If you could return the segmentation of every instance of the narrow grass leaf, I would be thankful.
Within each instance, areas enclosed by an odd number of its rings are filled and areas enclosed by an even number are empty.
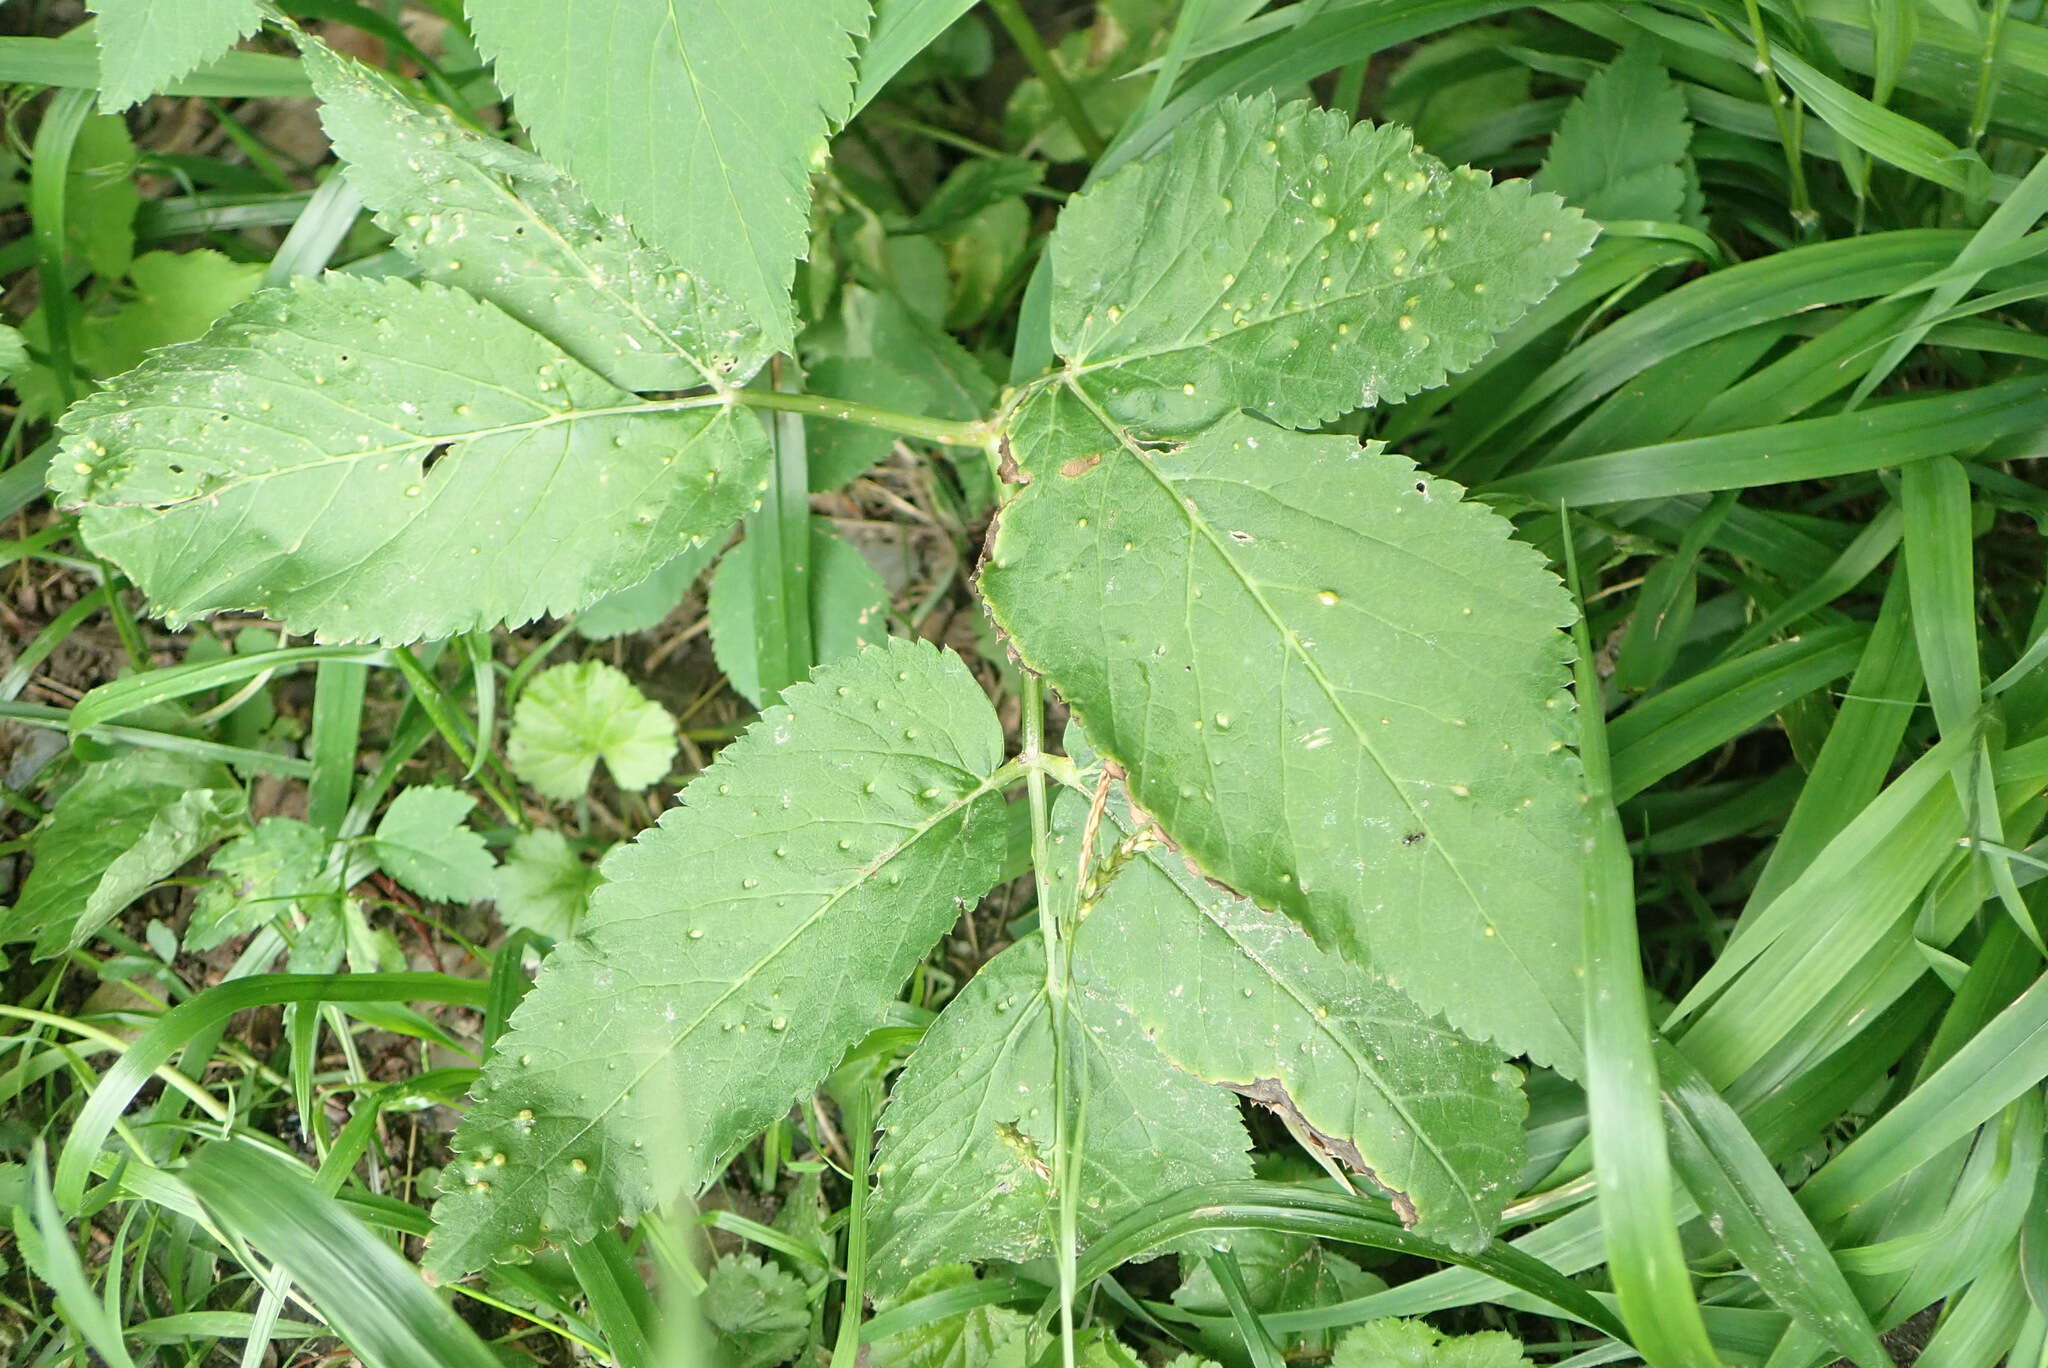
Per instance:
[[[1942,736],[1963,736],[1975,730],[1982,695],[1976,627],[1976,584],[1970,484],[1963,466],[1950,456],[1909,463],[1902,472],[1905,560],[1911,591],[1912,618],[1929,697]]]
[[[1888,1368],[1892,1361],[1828,1247],[1740,1117],[1681,1053],[1660,1041],[1657,1052],[1665,1115],[1678,1173],[1715,1228],[1756,1279],[1764,1293],[1863,1368]]]
[[[1988,1121],[2023,1092],[2048,1078],[2048,977],[2037,981],[1921,1084],[1829,1161],[1800,1191],[1801,1204],[1820,1222],[1839,1220],[1859,1204],[1875,1197],[1888,1185]]]
[[[180,1174],[221,1227],[254,1245],[287,1271],[338,1334],[372,1368],[410,1368],[429,1363],[450,1368],[497,1368],[499,1361],[460,1318],[432,1294],[415,1269],[332,1198],[318,1191],[305,1171],[286,1160],[250,1146],[228,1140],[204,1147]]]
[[[1605,726],[1595,702],[1600,696],[1593,651],[1582,615],[1574,626],[1580,743],[1587,793],[1580,824],[1585,970],[1583,985],[1586,1093],[1593,1175],[1602,1197],[1599,1207],[1607,1257],[1621,1315],[1644,1358],[1652,1364],[1719,1368],[1695,1298],[1673,1208],[1670,1160],[1659,1112],[1657,1069],[1642,973],[1632,866],[1614,800]]]

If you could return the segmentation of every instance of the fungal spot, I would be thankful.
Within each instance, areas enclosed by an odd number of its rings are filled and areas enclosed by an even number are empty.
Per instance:
[[[1413,326],[1413,318],[1407,315],[1401,315],[1397,321],[1397,327],[1404,332],[1410,330]]]
[[[1318,592],[1317,599],[1323,606],[1336,606],[1340,601],[1339,595],[1333,591],[1327,589]]]

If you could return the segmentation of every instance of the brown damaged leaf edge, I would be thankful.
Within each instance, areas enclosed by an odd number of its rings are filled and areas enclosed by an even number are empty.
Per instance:
[[[1264,1107],[1278,1115],[1293,1133],[1312,1148],[1338,1159],[1353,1171],[1362,1175],[1387,1196],[1396,1214],[1406,1228],[1413,1229],[1420,1218],[1409,1195],[1384,1183],[1352,1142],[1320,1131],[1303,1116],[1281,1082],[1275,1079],[1261,1078],[1247,1085],[1224,1083],[1224,1087]]]

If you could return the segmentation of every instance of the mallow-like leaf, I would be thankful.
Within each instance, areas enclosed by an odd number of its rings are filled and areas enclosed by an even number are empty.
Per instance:
[[[993,709],[960,659],[921,643],[890,641],[796,684],[687,788],[659,825],[610,855],[579,936],[550,955],[478,1084],[436,1212],[430,1265],[446,1276],[547,1240],[574,1241],[715,1178],[733,1151],[821,1081],[884,1011],[924,952],[1000,874],[1007,840],[1001,785],[1002,735]]]
[[[621,791],[637,791],[656,783],[668,773],[678,748],[675,721],[666,709],[640,692],[622,671],[602,661],[590,660],[549,668],[534,677],[520,695],[507,739],[506,756],[515,774],[544,796],[564,802],[584,795],[600,759]]]
[[[626,391],[682,390],[708,384],[744,384],[772,351],[757,328],[734,305],[636,237],[623,218],[598,211],[568,174],[525,150],[459,123],[442,107],[423,104],[383,75],[310,39],[303,43],[304,65],[322,102],[321,118],[353,185],[426,278],[464,289],[499,306]]]
[[[1291,433],[1239,414],[1184,444],[1156,451],[1093,424],[1086,399],[1061,386],[1045,402],[1043,425],[1012,433],[1038,453],[1041,472],[1004,510],[980,579],[994,618],[1027,665],[1051,678],[1098,750],[1128,771],[1131,796],[1207,873],[1264,907],[1278,909],[1463,1033],[1572,1073],[1580,1052],[1579,778],[1565,688],[1572,601],[1533,549],[1511,541],[1509,523],[1403,459],[1345,437]]]
[[[262,21],[264,7],[256,0],[94,0],[95,34],[99,46],[101,106],[111,111],[128,108],[218,57],[254,31]]]
[[[1318,948],[1296,924],[1223,892],[1192,872],[1179,856],[1156,850],[1123,866],[1075,936],[1075,975],[1084,985],[1128,1010],[1168,1060],[1204,1081],[1225,1085],[1280,1113],[1332,1155],[1386,1191],[1405,1224],[1463,1250],[1485,1247],[1525,1158],[1522,1122],[1527,1110],[1518,1072],[1494,1048],[1467,1041],[1370,973]],[[1064,850],[1079,851],[1089,803],[1068,791],[1055,809],[1055,828]],[[1112,803],[1094,842],[1098,853],[1125,837],[1129,824]],[[1069,857],[1059,862],[1065,878],[1073,878]]]
[[[1119,422],[1163,434],[1186,434],[1239,407],[1292,427],[1314,427],[1356,408],[1397,401],[1477,362],[1498,334],[1546,294],[1591,244],[1595,228],[1556,198],[1515,180],[1497,186],[1482,172],[1450,169],[1415,148],[1407,129],[1358,124],[1300,102],[1280,106],[1269,96],[1225,100],[1178,132],[1165,152],[1119,172],[1068,202],[1053,236],[1053,337],[1067,376]]]
[[[1034,935],[989,960],[940,1014],[899,1079],[883,1116],[876,1199],[870,1210],[870,1269],[879,1291],[891,1293],[934,1264],[966,1260],[1026,1260],[1054,1253],[1058,1207],[1052,1172],[1055,1112],[1053,1010],[1045,991],[1044,943]],[[1080,1062],[1073,1086],[1085,1094],[1085,1120],[1079,1148],[1079,1234],[1084,1244],[1121,1219],[1184,1187],[1249,1177],[1248,1138],[1228,1094],[1174,1068],[1151,1042],[1142,1022],[1093,988],[1076,985],[1070,997],[1070,1046]]]
[[[708,399],[705,407],[645,406],[495,307],[443,286],[331,275],[260,293],[230,312],[201,339],[167,349],[69,411],[50,479],[64,506],[79,509],[87,543],[126,570],[173,622],[220,610],[257,609],[324,640],[413,641],[572,611],[642,578],[693,540],[719,532],[756,501],[769,452],[759,419]]]
[[[833,124],[847,113],[853,92],[853,53],[870,20],[870,0],[809,0],[764,5],[754,0],[559,0],[468,0],[479,47],[496,62],[497,79],[542,153],[574,173],[600,207],[623,214],[645,239],[734,300],[777,350],[788,349],[795,335],[790,286],[807,238],[810,173]]]

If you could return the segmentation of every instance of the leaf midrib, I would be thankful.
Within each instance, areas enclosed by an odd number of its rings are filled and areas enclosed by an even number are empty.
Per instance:
[[[1162,489],[1169,503],[1192,530],[1205,539],[1281,638],[1288,652],[1300,662],[1322,694],[1412,817],[1429,835],[1430,852],[1442,861],[1464,892],[1471,908],[1485,919],[1484,907],[1469,879],[1426,818],[1336,692],[1336,687],[1200,513],[1185,502],[1143,449],[1077,383],[1061,379],[1129,457]],[[1512,937],[1497,938],[1530,983],[1542,981],[1523,958]]]
[[[664,1047],[577,1130],[530,1168],[496,1205],[500,1207],[546,1176],[554,1160],[578,1144],[612,1114],[624,1098],[675,1054],[687,1037],[706,1023],[713,1013],[752,981],[849,895],[869,882],[900,856],[929,836],[942,822],[1008,782],[1010,767],[1005,765],[932,814],[901,841],[861,867],[853,878],[838,887],[779,941],[760,956],[692,1020],[679,1027]],[[621,1207],[630,1206],[621,1194]]]
[[[222,494],[276,478],[302,474],[310,470],[332,470],[338,461],[351,472],[363,461],[404,455],[441,446],[469,445],[489,438],[527,434],[587,420],[628,416],[658,414],[733,406],[728,394],[715,394],[672,400],[648,401],[602,408],[556,411],[529,421],[493,425],[463,431],[419,435],[402,443],[324,454],[317,460],[236,474],[187,497],[168,500],[127,500],[108,495],[92,497],[92,506],[103,508],[139,508],[163,511],[217,500]],[[175,456],[185,454],[177,449],[138,443],[136,447]],[[135,406],[123,411],[131,415],[147,412],[150,406]],[[304,434],[287,434],[305,441]],[[176,405],[162,405],[165,409],[176,410]]]

